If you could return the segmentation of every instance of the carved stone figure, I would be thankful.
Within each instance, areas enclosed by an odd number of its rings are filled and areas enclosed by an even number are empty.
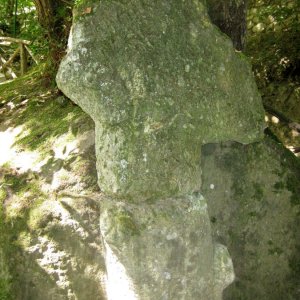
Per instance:
[[[96,131],[96,150],[99,185],[106,197],[101,204],[100,226],[106,251],[107,289],[108,298],[113,300],[128,299],[221,299],[222,291],[233,279],[232,264],[226,248],[213,243],[209,218],[206,208],[206,201],[198,192],[201,186],[201,146],[206,143],[232,140],[248,144],[261,138],[263,126],[263,110],[249,64],[240,54],[236,53],[229,38],[220,32],[210,21],[204,5],[197,1],[134,1],[97,1],[92,5],[86,0],[78,8],[69,42],[69,50],[59,69],[57,80],[59,88],[94,119]]]

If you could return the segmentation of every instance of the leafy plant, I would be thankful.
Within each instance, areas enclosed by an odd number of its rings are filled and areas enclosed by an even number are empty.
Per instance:
[[[248,36],[246,48],[246,52],[252,59],[255,73],[258,79],[258,83],[263,86],[272,81],[280,81],[284,78],[291,77],[298,75],[300,71],[300,14],[296,12],[300,10],[300,2],[296,0],[252,0],[250,3],[250,9],[248,15]]]

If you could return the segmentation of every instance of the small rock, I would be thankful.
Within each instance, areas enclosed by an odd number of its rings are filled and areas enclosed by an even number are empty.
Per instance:
[[[65,107],[67,105],[68,101],[68,100],[67,98],[63,96],[60,96],[56,98],[55,101],[60,105],[63,107]]]

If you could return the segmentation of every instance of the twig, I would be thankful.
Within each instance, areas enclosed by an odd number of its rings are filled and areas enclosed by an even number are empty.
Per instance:
[[[27,51],[37,65],[39,64],[39,63],[38,59],[37,59],[29,48],[29,47],[25,45],[25,47]]]
[[[10,79],[6,74],[5,70],[7,70],[8,74],[14,79],[18,77],[16,75],[11,68],[7,67],[4,68],[4,64],[5,65],[7,61],[0,55],[0,61],[1,69],[4,74],[6,78],[6,79]]]
[[[8,60],[3,66],[3,68],[5,68],[12,63],[15,58],[16,58],[20,51],[20,50],[19,46]]]
[[[19,39],[8,37],[0,37],[0,41],[5,41],[12,42],[20,44],[21,43],[25,45],[30,45],[31,43],[31,41]]]

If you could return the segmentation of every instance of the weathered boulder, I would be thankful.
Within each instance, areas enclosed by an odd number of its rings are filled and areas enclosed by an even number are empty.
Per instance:
[[[95,1],[91,6],[87,0],[79,7],[72,30],[69,42],[69,50],[60,67],[57,77],[58,86],[66,95],[82,107],[96,122],[96,145],[99,185],[106,194],[138,200],[179,195],[199,190],[201,181],[200,161],[200,148],[203,143],[231,140],[248,143],[261,138],[263,111],[260,98],[249,65],[243,57],[234,51],[231,41],[210,22],[203,4],[197,1],[162,1],[158,2],[133,0],[125,3],[121,1]]]
[[[141,299],[220,299],[224,288],[231,283],[234,278],[232,263],[227,250],[213,243],[210,222],[207,211],[207,205],[205,199],[199,193],[181,198],[160,199],[149,205],[128,203],[127,201],[115,201],[111,199],[102,200],[102,210],[100,226],[102,234],[105,238],[107,280],[107,288],[108,298],[113,300],[124,299],[132,300]]]
[[[8,224],[0,227],[1,238],[0,261],[0,300],[7,300],[65,300],[86,299],[105,300],[105,270],[103,249],[99,227],[99,208],[97,200],[84,197],[65,196],[59,197],[58,201],[49,200],[31,209],[27,220],[23,220],[21,224]]]
[[[206,196],[214,234],[216,239],[227,246],[232,258],[236,277],[235,282],[224,291],[224,300],[253,299],[267,300],[294,299],[299,299],[299,292],[300,262],[299,258],[300,244],[300,170],[299,161],[281,145],[266,137],[263,142],[246,145],[235,143],[211,144],[203,146],[202,153],[203,182],[202,193]]]
[[[205,199],[200,195],[195,195],[201,186],[201,146],[206,143],[233,140],[248,144],[261,138],[263,125],[263,111],[260,98],[249,65],[243,57],[234,51],[231,41],[210,22],[204,5],[197,1],[98,1],[82,1],[77,10],[69,42],[69,50],[60,67],[57,77],[58,86],[67,96],[82,107],[95,120],[97,166],[99,185],[107,198],[101,201],[101,231],[105,248],[105,256],[107,275],[106,289],[108,300],[188,299],[221,299],[223,290],[233,279],[231,260],[225,247],[214,243]]]

